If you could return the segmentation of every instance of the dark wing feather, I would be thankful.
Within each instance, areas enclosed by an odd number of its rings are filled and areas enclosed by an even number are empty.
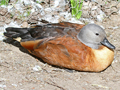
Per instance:
[[[38,25],[34,26],[34,29],[36,29],[35,32],[33,32],[32,36],[33,34],[33,38],[34,36],[37,37],[41,36],[44,37],[42,36],[47,37],[52,37],[61,36],[68,35],[74,37],[75,37],[83,26],[86,26],[82,24],[71,23],[67,22],[60,22],[62,23],[58,23],[43,25]],[[32,34],[32,29],[31,32]]]
[[[6,28],[6,32],[3,34],[8,37],[13,38],[21,37],[22,39],[22,41],[27,41],[40,39],[52,37],[56,37],[68,35],[74,37],[77,35],[80,30],[84,25],[77,24],[73,23],[66,22],[63,22],[54,24],[41,25],[37,25],[31,28],[16,28],[10,27]]]

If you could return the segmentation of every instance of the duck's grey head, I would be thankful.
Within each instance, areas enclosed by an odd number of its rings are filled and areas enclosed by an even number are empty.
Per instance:
[[[103,30],[104,29],[99,26],[95,24],[89,24],[87,25],[82,28],[77,36],[77,37],[81,42],[90,47],[94,49],[98,49],[101,45],[103,45],[111,49],[115,49],[115,46],[114,46],[107,40],[105,31]]]

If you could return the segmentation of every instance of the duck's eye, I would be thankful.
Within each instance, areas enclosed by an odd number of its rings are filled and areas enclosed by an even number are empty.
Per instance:
[[[97,37],[99,34],[100,33],[96,33]]]

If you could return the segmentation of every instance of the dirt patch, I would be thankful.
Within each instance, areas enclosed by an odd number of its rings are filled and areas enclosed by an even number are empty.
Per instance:
[[[0,42],[0,88],[4,88],[6,90],[51,90],[92,90],[103,89],[118,90],[120,87],[120,79],[119,81],[120,75],[120,69],[119,71],[120,65],[120,48],[119,44],[120,38],[120,33],[119,28],[115,29],[114,29],[110,26],[113,26],[120,25],[119,18],[120,17],[115,15],[111,16],[112,20],[108,19],[107,22],[101,23],[97,23],[104,26],[107,33],[108,38],[112,44],[113,44],[116,46],[115,55],[115,59],[113,64],[104,71],[100,73],[79,72],[77,71],[58,68],[57,68],[42,62],[43,61],[40,61],[36,58],[27,53],[24,52],[19,49],[19,47],[14,46],[10,44],[4,42]],[[113,17],[118,17],[118,19],[117,19]],[[110,32],[110,36],[109,34]]]

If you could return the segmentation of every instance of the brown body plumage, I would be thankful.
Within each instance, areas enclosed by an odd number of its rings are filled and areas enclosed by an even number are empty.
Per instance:
[[[31,33],[26,37],[20,36],[22,39],[20,43],[20,44],[32,54],[42,59],[43,61],[48,63],[49,64],[67,68],[82,71],[90,71],[97,72],[101,71],[105,69],[112,63],[114,56],[114,50],[103,45],[100,45],[98,49],[95,49],[88,46],[83,43],[77,38],[77,34],[78,34],[80,30],[84,25],[70,23],[66,22],[63,23],[55,24],[51,24],[44,26],[36,26],[33,28],[32,29],[34,30],[27,30]],[[14,38],[15,36],[9,32],[13,31],[17,31],[17,29],[9,28],[7,29],[7,33],[5,33],[6,36]],[[32,38],[30,40],[30,35],[34,38]],[[45,34],[42,34],[43,33]]]

